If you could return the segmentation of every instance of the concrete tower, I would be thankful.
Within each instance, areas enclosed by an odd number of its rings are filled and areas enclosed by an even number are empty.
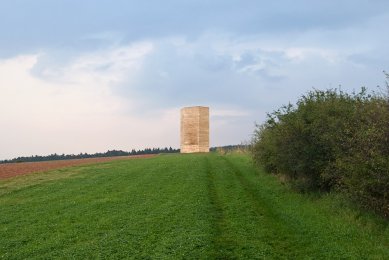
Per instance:
[[[194,107],[186,107],[181,109],[181,153],[209,152],[209,107],[196,106]]]

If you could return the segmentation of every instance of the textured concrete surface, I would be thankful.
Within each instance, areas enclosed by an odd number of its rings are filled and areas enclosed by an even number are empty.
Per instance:
[[[209,107],[196,106],[194,107],[186,107],[181,109],[181,153],[209,152]]]

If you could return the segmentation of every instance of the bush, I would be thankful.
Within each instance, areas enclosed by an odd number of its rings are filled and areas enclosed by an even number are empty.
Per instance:
[[[389,109],[388,102],[383,99],[375,98],[366,103],[359,109],[355,120],[358,124],[355,134],[348,139],[349,149],[348,153],[338,157],[335,166],[335,174],[343,173],[343,177],[338,189],[344,191],[366,208],[371,208],[378,212],[382,213],[389,218],[389,123]]]
[[[363,87],[360,92],[350,94],[334,89],[324,91],[314,90],[303,96],[299,99],[296,105],[287,105],[268,115],[267,120],[264,124],[256,126],[252,147],[253,161],[265,168],[269,172],[285,175],[303,190],[321,190],[328,191],[336,189],[346,193],[362,205],[389,216],[389,103],[385,96],[375,94],[369,95]]]

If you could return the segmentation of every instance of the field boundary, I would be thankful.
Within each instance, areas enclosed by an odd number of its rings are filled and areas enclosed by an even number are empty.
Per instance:
[[[12,163],[0,164],[0,180],[7,179],[28,174],[64,168],[80,165],[86,165],[112,161],[115,160],[138,159],[139,158],[148,158],[157,156],[157,154],[150,154],[148,155],[142,155],[120,156],[109,157],[91,158],[80,159],[62,160],[49,161],[37,162],[30,162]]]

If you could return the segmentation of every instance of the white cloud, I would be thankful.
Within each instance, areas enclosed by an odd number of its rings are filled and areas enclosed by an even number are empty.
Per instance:
[[[32,154],[94,152],[110,149],[122,149],[143,148],[149,146],[179,146],[179,107],[193,105],[206,105],[211,107],[211,145],[225,145],[247,140],[253,129],[255,121],[260,123],[265,117],[265,112],[270,112],[283,104],[294,101],[302,94],[314,87],[319,88],[337,87],[341,84],[346,91],[363,85],[375,87],[383,77],[380,66],[387,63],[387,58],[366,39],[351,47],[348,40],[352,33],[364,34],[371,28],[369,23],[365,28],[317,32],[293,32],[283,35],[256,35],[246,36],[212,32],[207,32],[196,38],[188,38],[184,36],[165,37],[121,46],[115,40],[111,46],[89,52],[81,52],[70,57],[57,56],[48,51],[30,55],[19,56],[0,61],[0,127],[2,131],[0,138],[0,158]],[[331,44],[323,39],[336,39],[338,44]],[[105,39],[111,37],[104,35],[94,37]]]
[[[0,61],[0,127],[1,131],[0,140],[0,158],[6,158],[23,155],[57,153],[71,153],[103,151],[109,149],[128,149],[160,145],[177,145],[178,117],[172,110],[166,109],[159,110],[140,118],[128,112],[136,106],[137,100],[123,97],[112,94],[112,88],[116,83],[128,78],[128,74],[134,73],[142,67],[142,59],[152,51],[152,45],[147,43],[97,53],[83,54],[66,66],[43,69],[43,73],[38,77],[30,71],[39,63],[40,54],[26,55]],[[104,69],[100,68],[107,65]]]
[[[308,58],[313,57],[315,56],[324,60],[330,63],[342,62],[341,61],[341,55],[336,51],[331,49],[319,48],[299,48],[294,47],[290,48],[287,48],[283,50],[287,58],[297,62],[301,62]]]
[[[153,44],[150,42],[144,42],[127,46],[117,47],[110,49],[81,54],[71,61],[70,64],[59,64],[59,67],[45,66],[44,63],[39,73],[40,77],[57,81],[73,82],[74,80],[78,84],[84,82],[93,82],[102,83],[106,85],[122,81],[130,75],[135,73],[141,68],[143,58],[153,52]]]

